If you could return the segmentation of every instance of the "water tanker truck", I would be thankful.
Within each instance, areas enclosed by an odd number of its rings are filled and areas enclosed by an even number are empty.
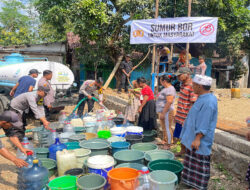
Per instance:
[[[24,56],[18,53],[13,53],[0,59],[0,113],[7,109],[11,98],[9,95],[9,93],[13,86],[15,86],[18,81],[20,77],[28,75],[30,69],[36,69],[40,72],[43,73],[44,70],[50,70],[53,72],[53,76],[51,80],[51,84],[56,93],[55,94],[55,101],[52,108],[62,108],[68,105],[72,105],[76,103],[76,97],[72,93],[72,88],[74,80],[74,75],[72,71],[65,65],[61,63],[48,61],[48,59],[40,57],[41,58],[32,58]],[[38,78],[36,78],[37,83],[34,89],[35,90],[37,89],[37,85],[38,81],[42,76],[42,74],[39,74]]]

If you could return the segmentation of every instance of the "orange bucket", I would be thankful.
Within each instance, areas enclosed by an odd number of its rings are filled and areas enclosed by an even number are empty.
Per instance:
[[[113,169],[108,172],[108,179],[111,189],[112,190],[134,190],[139,186],[139,182],[138,178],[139,176],[139,172],[135,169],[131,168],[127,168],[123,167],[125,168],[117,168]]]

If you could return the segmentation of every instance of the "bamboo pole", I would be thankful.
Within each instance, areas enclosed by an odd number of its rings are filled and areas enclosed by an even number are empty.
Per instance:
[[[156,44],[153,44],[153,48],[152,63],[152,73],[156,72],[155,71],[155,67],[156,55]],[[159,0],[156,0],[156,5],[155,14],[155,18],[158,18],[159,12]]]
[[[186,66],[189,66],[189,51],[190,45],[188,42],[186,45]],[[191,10],[192,0],[188,0],[188,17],[192,16],[191,15]]]

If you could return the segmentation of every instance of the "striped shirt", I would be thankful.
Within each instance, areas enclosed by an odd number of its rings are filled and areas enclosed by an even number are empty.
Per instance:
[[[175,115],[176,122],[182,125],[183,125],[185,120],[187,117],[189,111],[192,106],[192,104],[196,101],[197,97],[196,93],[195,95],[192,87],[192,83],[188,83],[190,84],[183,84],[180,89],[178,102],[176,116]]]

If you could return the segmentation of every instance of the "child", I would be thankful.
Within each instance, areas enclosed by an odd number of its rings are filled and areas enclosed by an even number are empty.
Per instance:
[[[138,109],[140,105],[140,94],[141,88],[139,88],[137,83],[136,81],[132,81],[133,87],[133,89],[129,89],[129,101],[125,111],[124,125],[125,124],[127,120],[131,123],[135,123],[136,121],[136,116]]]

